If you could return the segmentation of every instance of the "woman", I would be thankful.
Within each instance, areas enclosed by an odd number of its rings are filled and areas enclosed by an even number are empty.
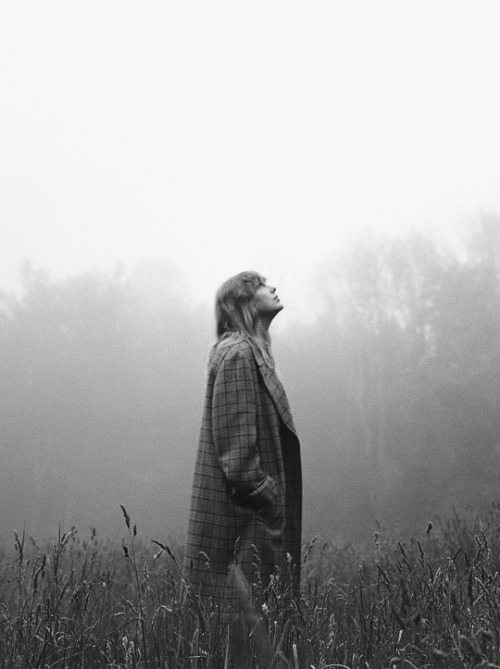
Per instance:
[[[205,404],[194,476],[185,564],[186,575],[198,595],[222,598],[229,595],[228,575],[235,563],[249,584],[260,581],[265,588],[277,566],[284,580],[291,571],[295,586],[299,580],[301,539],[302,485],[300,447],[285,393],[274,369],[268,330],[273,319],[283,308],[274,287],[268,286],[262,276],[255,272],[242,272],[224,283],[216,295],[216,321],[217,341],[210,356]]]

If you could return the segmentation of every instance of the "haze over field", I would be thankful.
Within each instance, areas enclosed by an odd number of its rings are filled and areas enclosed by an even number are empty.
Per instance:
[[[496,214],[500,211],[500,48],[497,37],[497,3],[418,2],[255,2],[247,6],[232,2],[76,2],[3,2],[0,23],[0,187],[1,413],[3,533],[26,522],[33,533],[53,531],[58,521],[113,529],[117,504],[126,503],[149,532],[170,525],[182,533],[203,396],[205,356],[212,340],[211,310],[214,291],[225,278],[241,269],[256,268],[277,285],[286,309],[273,326],[278,362],[304,435],[308,522],[347,536],[363,532],[389,509],[401,509],[400,523],[418,522],[428,513],[423,500],[438,508],[461,486],[463,500],[474,499],[474,485],[490,497],[496,490],[490,478],[497,448],[495,376],[496,294],[484,276],[497,262],[471,243],[472,231],[487,222],[484,238],[495,249]],[[484,443],[484,458],[463,480],[465,458],[476,443]],[[458,416],[481,417],[462,425]],[[417,242],[411,230],[432,241]],[[358,528],[348,527],[355,511]]]
[[[330,272],[314,290],[323,307],[314,321],[300,322],[283,311],[273,328],[274,350],[301,438],[305,484],[304,517],[306,533],[351,540],[365,538],[385,524],[420,532],[436,514],[449,514],[450,506],[478,508],[498,499],[500,450],[500,222],[490,217],[473,231],[463,260],[421,237],[375,243],[366,241],[331,259]],[[0,391],[2,468],[0,474],[1,534],[23,527],[37,536],[55,532],[58,524],[86,529],[93,526],[111,535],[123,533],[119,504],[124,504],[146,536],[184,535],[204,390],[207,355],[213,339],[212,315],[206,307],[185,303],[172,267],[143,265],[142,272],[128,276],[91,273],[53,281],[42,273],[25,271],[23,298],[3,298],[0,316]],[[151,273],[163,279],[154,287],[143,279]]]

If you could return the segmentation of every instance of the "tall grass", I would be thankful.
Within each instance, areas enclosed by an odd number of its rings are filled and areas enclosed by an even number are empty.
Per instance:
[[[422,530],[422,536],[406,538],[376,534],[364,548],[340,547],[315,539],[305,545],[301,594],[296,598],[289,597],[286,574],[276,578],[268,589],[257,588],[247,597],[241,622],[245,640],[239,648],[237,668],[299,669],[411,667],[500,667],[499,643],[500,627],[500,508],[497,504],[482,516],[455,516]],[[102,539],[94,531],[82,538],[75,527],[40,545],[23,533],[14,534],[14,553],[0,555],[0,667],[31,669],[136,668],[222,669],[230,665],[231,636],[225,614],[209,602],[200,602],[181,575],[182,547],[141,539],[126,510],[122,508],[128,535],[121,546]]]

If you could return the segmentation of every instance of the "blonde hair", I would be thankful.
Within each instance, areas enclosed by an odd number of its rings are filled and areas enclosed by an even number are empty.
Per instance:
[[[273,359],[270,350],[270,338],[267,329],[260,318],[253,299],[258,288],[266,283],[266,278],[254,271],[244,271],[232,277],[222,284],[216,294],[215,305],[216,332],[217,340],[214,348],[236,336],[246,335],[258,348],[267,362],[272,363]]]

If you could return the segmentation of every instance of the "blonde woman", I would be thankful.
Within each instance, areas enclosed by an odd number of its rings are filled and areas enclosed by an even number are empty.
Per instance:
[[[284,578],[291,572],[296,586],[299,578],[301,540],[302,484],[300,446],[284,389],[276,373],[270,348],[269,327],[273,319],[283,308],[274,287],[268,285],[263,277],[255,272],[242,272],[224,283],[216,294],[216,323],[217,341],[211,352],[204,410],[193,484],[185,563],[186,574],[198,595],[224,598],[227,594],[228,574],[236,564],[249,584],[260,580],[265,588],[277,566]]]

